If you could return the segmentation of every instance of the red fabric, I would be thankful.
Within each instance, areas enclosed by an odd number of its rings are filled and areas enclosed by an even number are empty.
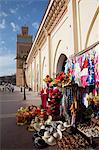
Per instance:
[[[42,94],[41,98],[42,100],[42,106],[45,110],[46,108],[46,104],[48,97],[48,95],[46,94]]]
[[[46,109],[46,105],[48,98],[48,89],[46,89],[46,94],[44,93],[44,89],[42,89],[41,94],[42,106],[45,110]]]
[[[86,58],[82,67],[82,69],[85,68],[89,67],[88,66],[88,60]]]
[[[41,96],[44,92],[44,89],[42,87],[41,94]]]

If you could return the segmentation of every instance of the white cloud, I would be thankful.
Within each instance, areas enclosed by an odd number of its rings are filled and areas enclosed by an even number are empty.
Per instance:
[[[5,27],[5,19],[2,19],[2,20],[0,24],[0,29],[4,29]]]
[[[19,15],[18,20],[21,20],[21,16],[20,17]]]
[[[12,22],[10,23],[14,32],[18,31],[19,30],[19,26],[17,24],[16,26],[14,22]]]
[[[33,22],[35,23],[32,23],[33,28],[38,29],[39,27],[39,23],[37,22]]]
[[[7,49],[5,45],[5,41],[1,40],[0,41],[0,53],[2,48],[3,51],[3,49]]]
[[[5,43],[6,42],[2,41],[0,43],[0,56],[3,56],[9,54],[9,51],[5,45]]]
[[[4,12],[0,12],[0,16],[3,17],[7,17],[8,15]]]
[[[12,75],[16,73],[15,66],[13,66],[13,68],[8,67],[10,68],[2,68],[2,71],[0,68],[0,76],[2,77],[3,76]]]
[[[12,22],[10,23],[13,29],[14,31],[16,27],[14,23],[14,22]]]
[[[15,14],[16,13],[16,9],[12,9],[11,7],[10,12],[10,13]]]
[[[1,41],[1,44],[5,44],[5,41]]]
[[[15,73],[15,63],[16,65],[15,59],[14,61],[15,55],[14,54],[10,54],[12,55],[8,54],[10,55],[0,56],[0,76],[5,75],[9,75]]]

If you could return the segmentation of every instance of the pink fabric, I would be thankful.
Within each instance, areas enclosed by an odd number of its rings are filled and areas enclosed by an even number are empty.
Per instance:
[[[95,71],[95,81],[96,83],[99,82],[99,56],[97,54],[94,59],[95,69],[94,67]]]
[[[82,56],[80,56],[78,60],[80,67],[81,69],[82,67]]]
[[[83,87],[87,86],[89,84],[85,81],[87,80],[87,76],[82,76],[81,78],[81,82]]]
[[[86,82],[88,75],[88,68],[83,68],[83,69],[80,74],[81,76],[81,83],[83,87],[87,86],[89,84]]]

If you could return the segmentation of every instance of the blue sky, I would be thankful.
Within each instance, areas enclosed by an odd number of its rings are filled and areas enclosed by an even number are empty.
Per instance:
[[[48,0],[0,0],[0,76],[6,75],[10,75],[15,73],[16,71],[16,63],[14,59],[16,56],[16,37],[21,31],[21,27],[25,25],[27,25],[29,28],[29,34],[33,35],[33,39],[34,38],[45,11],[48,4]]]

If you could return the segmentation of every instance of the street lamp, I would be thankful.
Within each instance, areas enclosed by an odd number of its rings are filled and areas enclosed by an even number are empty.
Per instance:
[[[23,63],[23,74],[24,86],[24,100],[26,100],[26,95],[25,91],[26,81],[25,73],[26,69],[26,64],[28,63],[24,62]]]

